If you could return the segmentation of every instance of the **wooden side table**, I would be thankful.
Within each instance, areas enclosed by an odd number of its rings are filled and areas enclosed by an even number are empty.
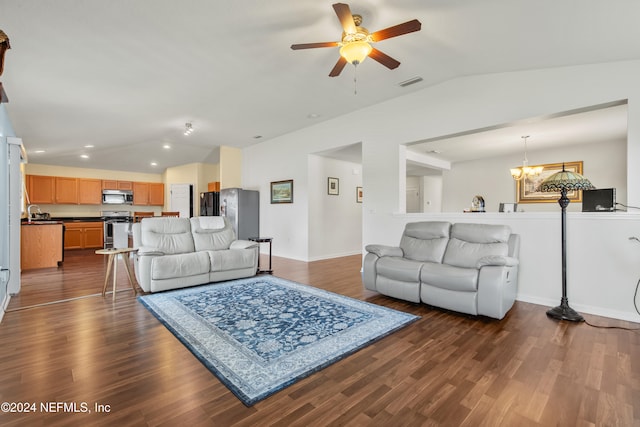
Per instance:
[[[247,239],[259,243],[269,243],[269,268],[265,270],[260,270],[260,253],[258,259],[258,263],[257,274],[264,273],[271,274],[273,273],[272,266],[272,243],[273,237],[251,237]]]
[[[131,252],[137,251],[137,249],[129,248],[121,248],[119,249],[109,248],[107,249],[100,249],[95,251],[96,254],[108,255],[107,268],[105,274],[105,279],[102,292],[102,296],[105,296],[110,273],[112,273],[113,287],[113,300],[115,300],[116,293],[117,273],[117,261],[118,255],[123,260],[130,284],[135,296],[137,293],[133,280],[133,278],[128,259]]]

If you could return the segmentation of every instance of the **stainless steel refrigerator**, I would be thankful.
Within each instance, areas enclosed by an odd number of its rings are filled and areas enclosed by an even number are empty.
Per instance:
[[[220,190],[220,215],[228,218],[232,224],[235,232],[238,239],[247,239],[253,237],[259,237],[259,192],[252,190],[245,190],[238,188],[230,188]]]

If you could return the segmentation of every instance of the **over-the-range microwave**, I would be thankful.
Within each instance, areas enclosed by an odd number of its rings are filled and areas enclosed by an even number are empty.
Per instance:
[[[132,205],[133,203],[133,191],[129,190],[102,190],[102,204],[109,204]]]

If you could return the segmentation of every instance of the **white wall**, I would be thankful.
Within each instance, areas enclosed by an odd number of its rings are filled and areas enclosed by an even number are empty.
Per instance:
[[[356,254],[361,253],[362,243],[362,203],[356,203],[356,187],[362,186],[361,164],[332,159],[311,154],[308,161],[309,181],[308,189],[309,197],[309,260],[316,260]],[[339,195],[329,195],[327,189],[329,177],[339,178]]]
[[[244,186],[255,186],[261,188],[261,230],[274,237],[274,255],[308,260],[309,234],[308,218],[309,214],[307,154],[362,142],[363,185],[365,194],[363,208],[363,244],[398,242],[399,234],[394,215],[403,206],[405,173],[399,159],[399,145],[421,140],[553,114],[624,99],[628,100],[627,177],[627,204],[640,207],[640,79],[640,61],[621,62],[465,77],[456,79],[403,96],[246,148],[243,154]],[[295,179],[293,205],[270,205],[268,197],[269,181]],[[599,299],[602,283],[591,275],[581,284],[587,296],[583,304],[598,308],[604,303]],[[545,251],[531,247],[525,238],[523,242],[524,252],[534,264],[543,269],[555,260]],[[611,283],[608,292],[624,294],[627,290],[628,284]],[[612,235],[604,235],[604,246],[613,247],[618,243]],[[617,305],[606,310],[634,314],[625,306]],[[624,274],[633,274],[635,265],[624,265]],[[509,182],[501,177],[495,184]],[[525,283],[529,280],[524,268]],[[595,220],[606,221],[603,216]]]
[[[443,212],[461,212],[466,208],[470,208],[472,199],[476,194],[484,196],[486,211],[497,212],[500,202],[512,203],[516,201],[516,183],[510,175],[509,167],[519,164],[518,155],[454,163],[450,171],[443,171]],[[627,175],[626,141],[603,141],[599,143],[585,144],[541,151],[529,152],[530,165],[579,161],[583,161],[583,175],[598,188],[617,188],[617,202],[627,204]],[[523,210],[529,212],[547,211],[556,212],[558,207],[557,203],[528,203],[517,206],[519,211]],[[581,203],[571,203],[567,211],[581,211]]]
[[[11,204],[9,197],[9,181],[10,172],[8,163],[9,155],[7,137],[16,137],[4,105],[0,103],[0,237],[0,266],[4,269],[14,264],[12,256],[19,257],[20,252],[19,243],[17,248],[13,248],[13,254],[10,250],[10,241],[9,208]],[[9,277],[8,273],[0,272],[0,322],[10,298],[7,290]],[[19,276],[19,270],[11,272],[14,278]]]

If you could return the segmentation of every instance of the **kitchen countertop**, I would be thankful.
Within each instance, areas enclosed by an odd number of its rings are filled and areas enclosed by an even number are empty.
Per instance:
[[[60,222],[58,223],[67,222],[100,222],[104,221],[104,218],[100,216],[94,216],[92,217],[53,217],[49,220],[37,220],[33,219],[31,223],[32,224],[35,222],[43,223],[44,222],[49,223],[53,223]],[[28,224],[27,218],[22,218],[21,220],[22,224]]]
[[[42,225],[55,225],[57,224],[60,225],[65,223],[63,221],[55,220],[33,220],[29,223],[26,219],[24,220],[23,220],[21,225],[25,226]]]
[[[104,217],[98,216],[96,217],[55,217],[51,219],[56,220],[67,222],[100,222],[104,221]]]

